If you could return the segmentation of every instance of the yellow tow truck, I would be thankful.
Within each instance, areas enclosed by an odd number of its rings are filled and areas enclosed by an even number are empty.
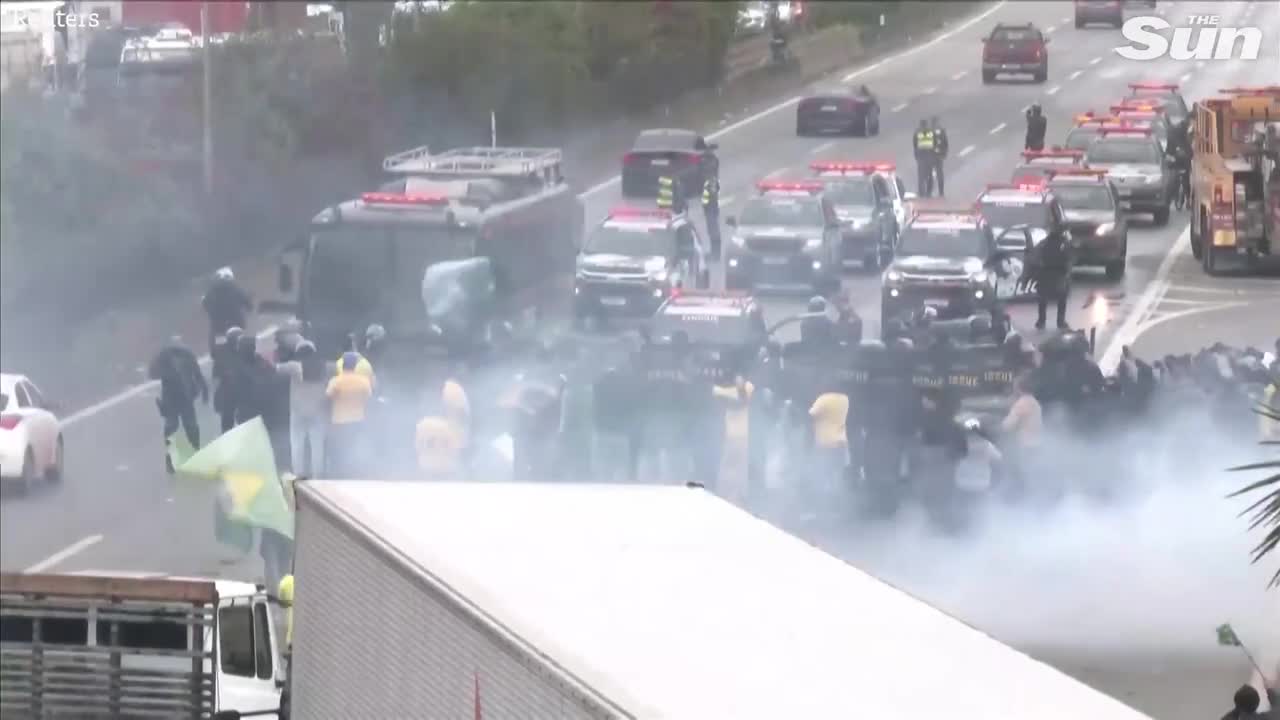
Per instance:
[[[1191,138],[1193,153],[1191,172],[1190,206],[1191,210],[1190,239],[1194,256],[1208,274],[1216,274],[1229,256],[1242,260],[1251,270],[1263,258],[1280,256],[1280,86],[1223,89],[1217,96],[1199,102],[1194,110]]]

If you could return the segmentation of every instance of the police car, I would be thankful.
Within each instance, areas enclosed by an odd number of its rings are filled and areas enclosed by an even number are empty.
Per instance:
[[[900,227],[905,223],[905,202],[914,199],[915,195],[906,191],[896,173],[896,165],[888,162],[842,162],[822,161],[813,163],[809,166],[826,185],[826,192],[834,207],[841,226],[843,263],[860,260],[865,268],[881,269],[892,257]]]
[[[1025,272],[1027,253],[1054,232],[1066,233],[1070,241],[1062,209],[1056,198],[1042,181],[1015,185],[990,185],[980,195],[977,202],[978,210],[991,228],[1000,256],[994,268],[996,296],[1002,300],[1017,298],[1033,294],[1036,288]]]
[[[1108,279],[1117,280],[1124,276],[1127,260],[1127,223],[1118,192],[1104,170],[1077,168],[1067,168],[1055,172],[1049,179],[1049,187],[1060,205],[1074,242],[1076,266],[1103,266]]]
[[[646,373],[652,379],[679,371],[668,351],[674,338],[682,334],[693,351],[694,371],[700,376],[719,382],[732,381],[734,374],[748,372],[768,343],[768,330],[761,305],[751,296],[738,293],[717,293],[706,291],[681,291],[676,293],[661,306],[649,322],[647,333],[648,341],[644,350]]]
[[[1085,161],[1087,167],[1108,170],[1108,176],[1117,188],[1120,198],[1131,211],[1152,213],[1156,225],[1162,226],[1168,223],[1175,179],[1163,148],[1150,128],[1145,129],[1126,126],[1104,128],[1086,152]]]
[[[968,317],[977,313],[992,312],[993,318],[999,315],[995,294],[995,276],[988,268],[997,256],[996,239],[985,219],[970,208],[956,209],[935,208],[917,210],[902,231],[895,259],[882,276],[881,309],[882,334],[894,320],[903,320],[926,307],[933,307],[941,319]]]
[[[824,292],[839,287],[842,262],[841,226],[833,205],[826,193],[826,183],[819,181],[795,182],[763,181],[757,184],[759,194],[746,202],[739,218],[729,216],[725,222],[734,230],[727,250],[726,287],[730,289],[760,288]]]
[[[1185,100],[1180,93],[1180,86],[1176,84],[1164,83],[1139,82],[1129,84],[1130,96],[1121,102],[1128,104],[1143,104],[1158,103],[1161,110],[1166,116],[1172,129],[1179,132],[1185,131],[1190,115],[1190,110]]]
[[[1120,104],[1111,107],[1111,115],[1131,127],[1142,129],[1151,129],[1154,135],[1160,142],[1163,149],[1168,149],[1171,128],[1166,115],[1160,113],[1156,106],[1146,105],[1130,105]]]
[[[648,318],[677,289],[684,287],[708,288],[710,282],[709,251],[687,216],[666,210],[649,208],[620,207],[612,210],[604,221],[588,234],[577,260],[574,293],[575,318],[580,321],[586,318]]]
[[[1063,150],[1085,151],[1101,134],[1104,129],[1125,127],[1124,123],[1118,118],[1107,115],[1097,115],[1091,112],[1076,116],[1074,125],[1067,135],[1063,144]]]
[[[1023,162],[1014,168],[1012,180],[1014,184],[1038,182],[1050,176],[1054,171],[1065,167],[1082,166],[1084,154],[1081,150],[1055,150],[1029,151],[1022,152]]]

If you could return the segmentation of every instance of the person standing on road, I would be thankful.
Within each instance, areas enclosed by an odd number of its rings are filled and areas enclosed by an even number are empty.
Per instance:
[[[721,258],[721,239],[719,202],[720,186],[718,177],[713,175],[707,178],[704,184],[702,195],[702,203],[713,262],[719,262]]]
[[[243,328],[247,326],[247,320],[253,306],[252,300],[246,291],[238,285],[230,267],[224,267],[216,270],[212,284],[202,299],[202,305],[209,321],[209,348],[212,357],[217,345],[217,339],[233,327]]]
[[[754,385],[741,375],[737,375],[732,386],[713,386],[713,396],[724,404],[723,415],[723,442],[716,488],[721,496],[740,503],[749,496],[750,427],[751,404],[755,390]]]
[[[169,344],[156,355],[149,366],[149,377],[160,382],[160,396],[156,401],[157,407],[164,422],[163,433],[166,444],[181,425],[192,448],[198,449],[200,445],[200,434],[195,411],[195,402],[198,397],[207,404],[209,400],[209,389],[194,353],[183,344],[180,337],[174,336]],[[175,470],[170,455],[166,453],[166,471],[172,474]]]
[[[934,174],[934,165],[937,157],[936,150],[935,135],[927,119],[921,119],[918,127],[913,136],[913,149],[917,165],[918,193],[920,197],[925,198],[931,197],[932,193]]]
[[[845,475],[845,469],[848,462],[847,426],[850,404],[848,395],[833,388],[818,395],[808,410],[808,414],[812,421],[812,432],[814,451],[812,474],[814,487],[826,492],[839,488]]]
[[[373,394],[373,387],[369,377],[357,370],[361,357],[356,353],[345,353],[339,365],[339,374],[329,381],[325,392],[330,404],[330,421],[325,444],[325,474],[330,477],[336,477],[346,474],[360,474],[355,459],[358,454],[368,406]]]
[[[291,365],[295,365],[301,381],[292,383],[290,404],[291,416],[291,437],[292,463],[294,472],[304,476],[311,476],[320,472],[323,464],[323,439],[326,420],[324,413],[326,384],[328,379],[324,364],[313,343],[305,338],[298,342]]]
[[[949,152],[949,140],[945,129],[942,125],[939,116],[933,116],[931,125],[934,135],[934,148],[935,154],[934,169],[939,197],[945,197],[945,174],[944,167],[946,158]]]
[[[216,382],[216,388],[214,392],[214,407],[220,418],[220,432],[225,433],[236,425],[236,408],[242,391],[238,383],[242,376],[241,368],[242,364],[238,350],[240,339],[244,334],[240,327],[231,327],[219,338],[213,356],[213,377]]]
[[[1071,251],[1062,232],[1052,232],[1047,238],[1034,248],[1031,260],[1037,284],[1037,319],[1035,327],[1040,330],[1045,329],[1047,304],[1054,299],[1057,305],[1056,317],[1058,329],[1069,330],[1066,318],[1067,303],[1070,290],[1070,278],[1073,266],[1073,261]]]
[[[1025,114],[1026,120],[1026,129],[1024,150],[1038,152],[1043,150],[1047,127],[1047,118],[1043,115],[1042,108],[1038,103],[1034,103],[1027,110]]]

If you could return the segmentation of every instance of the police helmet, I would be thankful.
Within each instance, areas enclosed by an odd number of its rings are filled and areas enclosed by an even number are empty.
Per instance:
[[[1075,332],[1069,332],[1065,334],[1065,343],[1068,349],[1074,353],[1079,354],[1087,354],[1089,346],[1088,341],[1083,333]]]
[[[242,335],[236,340],[236,350],[243,358],[251,358],[257,353],[257,347],[256,338],[250,335]]]
[[[928,306],[923,309],[921,315],[921,319],[927,322],[931,322],[937,319],[938,313],[936,307]]]
[[[882,352],[888,349],[883,341],[875,339],[863,339],[859,345],[860,350],[875,352]]]
[[[892,347],[895,351],[902,352],[910,352],[915,350],[915,343],[911,338],[905,337],[898,337],[893,340]]]
[[[807,312],[814,313],[825,312],[827,308],[827,304],[825,298],[818,296],[814,296],[808,301]]]
[[[234,274],[232,270],[229,266],[224,266],[215,271],[214,276],[216,280],[225,281],[234,281]]]
[[[233,326],[225,331],[224,336],[226,343],[230,346],[236,346],[244,333],[242,328]]]
[[[1005,336],[1003,344],[1004,349],[1011,352],[1022,352],[1023,348],[1023,339],[1021,335],[1016,332],[1011,332]]]
[[[989,337],[991,333],[992,327],[990,317],[983,315],[977,315],[971,319],[969,323],[971,338],[975,340]]]
[[[383,326],[375,323],[370,325],[366,330],[365,335],[365,339],[367,343],[376,343],[384,340],[387,334]]]

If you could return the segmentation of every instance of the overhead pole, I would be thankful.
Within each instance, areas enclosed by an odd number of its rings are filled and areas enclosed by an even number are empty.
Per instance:
[[[200,17],[201,24],[203,91],[203,169],[204,188],[207,195],[212,195],[214,187],[214,170],[212,120],[212,87],[211,52],[208,29],[209,23],[209,9],[207,0],[201,0]]]

